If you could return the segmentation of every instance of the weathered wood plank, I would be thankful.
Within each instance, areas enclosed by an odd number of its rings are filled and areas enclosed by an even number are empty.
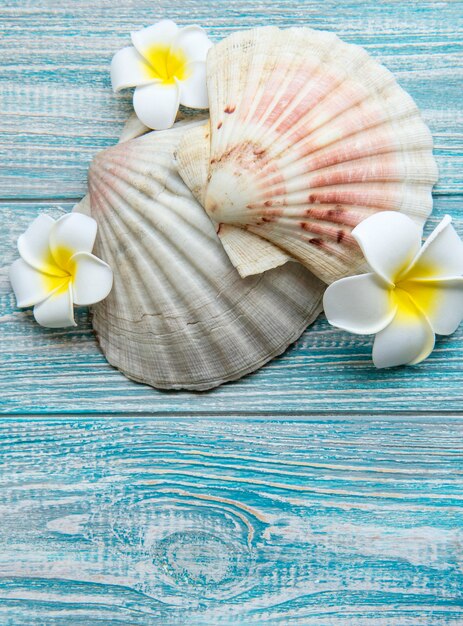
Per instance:
[[[218,40],[234,30],[269,24],[284,26],[307,24],[315,28],[332,30],[348,41],[361,44],[395,73],[400,82],[415,98],[433,132],[441,174],[436,193],[461,192],[463,179],[461,89],[463,70],[461,50],[462,6],[460,2],[421,1],[412,2],[348,0],[340,6],[338,0],[292,0],[266,0],[252,4],[245,0],[185,0],[181,2],[144,0],[117,2],[110,0],[82,0],[70,3],[50,2],[46,0],[3,0],[0,9],[0,198],[75,198],[84,194],[88,164],[96,151],[113,143],[130,109],[130,95],[112,96],[109,83],[109,63],[113,53],[129,42],[129,32],[167,15],[182,24],[195,22],[205,26],[213,39]]]
[[[107,365],[94,340],[87,310],[79,312],[79,329],[52,331],[38,328],[30,313],[16,310],[7,279],[16,238],[48,202],[83,196],[88,165],[95,151],[113,143],[130,109],[130,95],[114,97],[110,91],[108,69],[112,53],[128,42],[128,32],[166,16],[185,24],[195,22],[205,25],[216,41],[236,29],[272,23],[283,26],[304,24],[336,31],[343,39],[363,45],[390,68],[421,107],[434,135],[441,176],[437,194],[462,193],[462,177],[461,46],[462,2],[440,2],[268,0],[251,3],[244,0],[153,0],[80,0],[69,3],[40,0],[3,0],[0,7],[0,197],[15,201],[0,203],[0,330],[0,411],[4,414],[0,422],[0,624],[17,626],[103,624],[139,625],[290,624],[309,626],[440,626],[463,624],[462,422],[449,416],[463,411],[463,331],[441,341],[430,359],[419,367],[378,372],[370,366],[371,338],[355,338],[318,321],[287,353],[253,376],[206,394],[162,393],[129,381]],[[463,233],[461,197],[438,197],[431,228],[446,211],[456,216],[458,230]],[[136,415],[165,415],[165,419],[136,419]],[[53,413],[76,415],[54,419]]]
[[[371,362],[372,338],[351,335],[330,327],[323,318],[316,322],[286,354],[275,360],[256,374],[208,393],[165,393],[130,381],[107,364],[94,339],[86,309],[79,309],[77,329],[44,330],[34,322],[31,311],[19,311],[16,307],[7,276],[8,267],[17,255],[14,242],[37,214],[48,207],[42,204],[15,203],[1,205],[0,245],[4,251],[0,269],[0,316],[2,335],[0,354],[2,373],[0,383],[1,413],[74,413],[78,414],[139,412],[146,413],[176,412],[190,414],[208,411],[257,413],[261,412],[374,411],[382,410],[423,411],[430,410],[463,411],[463,328],[452,336],[438,339],[436,350],[427,361],[416,367],[375,370]],[[427,233],[447,212],[455,216],[457,229],[463,234],[463,209],[459,197],[441,197],[436,200],[435,213],[428,225]],[[50,213],[57,215],[63,210],[55,208]]]
[[[0,623],[5,624],[172,624],[296,624],[307,626],[438,626],[463,623],[463,534],[461,523],[463,493],[462,457],[463,423],[430,416],[425,419],[393,421],[360,419],[295,421],[212,420],[205,417],[195,420],[116,419],[0,421]]]

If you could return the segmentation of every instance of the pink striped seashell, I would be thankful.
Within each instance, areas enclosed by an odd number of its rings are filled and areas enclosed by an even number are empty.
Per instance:
[[[215,224],[227,253],[243,277],[283,264],[290,257],[298,260],[327,283],[363,269],[364,259],[350,232],[356,225],[371,214],[383,210],[397,210],[407,214],[421,224],[432,211],[431,189],[437,178],[437,168],[432,153],[432,138],[412,98],[398,85],[390,72],[371,58],[363,48],[343,42],[335,34],[303,28],[279,29],[267,27],[233,34],[212,48],[207,59],[208,86],[210,105],[210,128],[195,128],[185,135],[177,153],[180,174],[201,202]],[[262,241],[257,256],[250,243]]]

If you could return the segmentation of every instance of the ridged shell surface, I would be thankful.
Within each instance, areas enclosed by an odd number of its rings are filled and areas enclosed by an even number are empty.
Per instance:
[[[294,342],[319,312],[323,284],[299,263],[290,263],[259,276],[242,279],[226,254],[208,216],[179,176],[173,156],[184,133],[198,123],[189,121],[177,123],[173,129],[151,133],[115,146],[96,156],[89,170],[89,190],[91,214],[99,224],[95,253],[110,264],[114,272],[114,288],[107,299],[93,307],[93,325],[104,353],[110,363],[132,379],[161,388],[207,389],[240,377],[259,368]]]
[[[382,210],[402,211],[422,224],[432,209],[431,189],[437,178],[437,169],[432,153],[432,138],[412,98],[398,85],[390,72],[370,57],[361,47],[343,42],[334,34],[305,28],[278,29],[266,27],[233,34],[212,48],[208,54],[207,69],[210,110],[209,162],[204,187],[203,205],[213,221],[246,230],[270,242],[301,262],[327,283],[360,270],[364,261],[351,232],[358,223],[373,213]],[[178,150],[180,174],[187,180],[194,153],[187,134]],[[206,139],[195,131],[193,138],[197,143]]]

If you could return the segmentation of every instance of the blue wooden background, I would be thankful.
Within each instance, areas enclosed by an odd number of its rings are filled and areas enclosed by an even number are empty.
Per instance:
[[[128,33],[164,17],[205,26],[214,40],[255,24],[304,25],[332,30],[346,40],[360,44],[395,73],[401,85],[414,96],[433,132],[440,176],[428,231],[448,212],[463,236],[462,3],[432,1],[196,0],[0,0],[0,244],[1,397],[0,442],[0,625],[157,624],[294,624],[320,626],[426,626],[463,624],[463,330],[439,341],[430,359],[418,367],[375,372],[370,361],[371,339],[355,337],[329,327],[321,317],[288,352],[252,376],[208,393],[163,393],[129,381],[106,364],[93,337],[87,310],[79,310],[77,330],[44,330],[35,325],[30,312],[16,310],[7,277],[18,236],[41,210],[56,216],[67,210],[85,193],[87,168],[95,152],[114,143],[130,109],[130,96],[111,94],[108,69],[112,53],[129,43]]]

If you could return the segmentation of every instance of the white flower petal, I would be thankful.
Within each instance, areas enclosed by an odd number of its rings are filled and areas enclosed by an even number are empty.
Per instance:
[[[207,35],[205,30],[198,26],[194,25],[180,29],[172,45],[173,50],[180,48],[189,62],[205,62],[208,51],[213,45]]]
[[[66,288],[60,288],[55,291],[45,300],[33,308],[34,316],[37,322],[44,327],[55,328],[76,326],[74,319],[71,285],[70,282]]]
[[[415,260],[413,266],[407,274],[407,278],[412,277],[418,279],[423,279],[448,278],[463,275],[463,243],[451,223],[451,217],[446,215],[440,223],[431,234],[423,245]]]
[[[133,46],[129,46],[118,51],[113,57],[111,64],[111,82],[114,93],[122,89],[151,83],[157,81],[153,76],[153,71],[143,57],[137,51]]]
[[[373,273],[341,279],[330,285],[325,292],[323,302],[325,314],[330,324],[356,334],[372,334],[384,329],[395,315],[396,307],[391,299],[390,291],[382,280]]]
[[[57,266],[51,254],[49,244],[50,234],[55,222],[49,215],[41,214],[31,223],[25,232],[18,239],[18,249],[21,256],[26,262],[37,270],[51,274],[64,276],[65,272]]]
[[[44,274],[40,272],[27,263],[22,259],[18,259],[10,266],[9,277],[17,302],[17,306],[21,308],[31,306],[40,302],[47,298],[48,295],[62,284],[67,278],[53,276]]]
[[[103,261],[89,253],[82,252],[76,254],[72,257],[72,261],[75,265],[75,271],[73,279],[73,297],[75,305],[87,305],[96,303],[104,299],[109,293],[112,287],[113,279],[113,274],[111,268]]]
[[[203,62],[195,62],[193,63],[189,63],[186,68],[187,78],[180,83],[180,103],[186,107],[202,109],[207,109],[209,105],[208,102],[208,98],[206,78],[206,64]]]
[[[352,232],[372,270],[387,280],[393,282],[397,275],[405,270],[413,260],[420,249],[422,232],[418,225],[407,216],[397,212],[385,211],[377,213],[366,219],[356,226]]]
[[[418,280],[404,281],[401,285],[410,295],[415,303],[427,317],[435,333],[445,335],[452,334],[457,328],[463,319],[463,277],[436,280],[428,280],[422,281]]]
[[[395,367],[401,365],[418,363],[427,358],[434,348],[435,336],[431,326],[425,315],[410,303],[410,307],[405,312],[399,307],[395,316],[391,323],[376,335],[373,347],[373,362],[377,368]]]
[[[132,44],[143,57],[148,49],[154,45],[160,45],[170,47],[175,39],[179,30],[177,25],[171,20],[162,20],[149,27],[131,33]]]
[[[53,257],[59,266],[65,269],[72,255],[79,251],[91,252],[93,248],[96,236],[97,228],[97,224],[95,220],[89,216],[78,213],[69,213],[58,219],[51,230],[50,237],[50,249]]]
[[[150,128],[157,130],[161,130],[168,129],[174,124],[179,105],[179,88],[176,83],[170,84],[164,84],[160,83],[137,87],[134,93],[133,103],[135,111],[141,122]]]

